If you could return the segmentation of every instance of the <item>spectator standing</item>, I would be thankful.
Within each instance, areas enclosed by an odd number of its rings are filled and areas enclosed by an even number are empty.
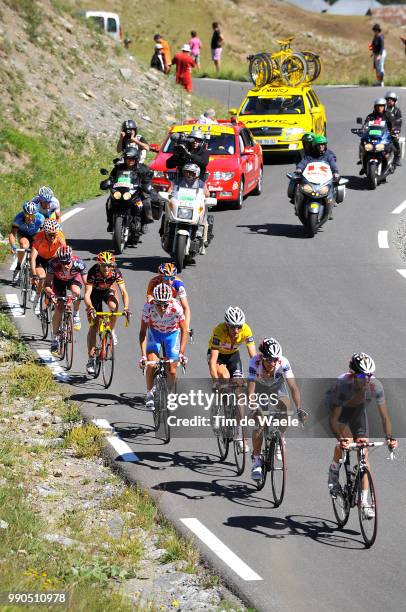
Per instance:
[[[386,56],[386,51],[384,47],[384,37],[380,25],[376,23],[371,30],[375,33],[371,43],[372,54],[373,56],[373,66],[375,70],[376,74],[376,81],[375,86],[384,86],[384,64]]]
[[[215,117],[215,109],[211,108],[209,108],[199,117],[198,122],[200,124],[217,124],[217,121]]]
[[[200,54],[202,46],[202,43],[200,39],[197,35],[196,31],[192,30],[191,33],[191,38],[189,41],[189,45],[191,49],[191,55],[192,57],[195,61],[197,66],[200,67]]]
[[[213,32],[211,41],[211,45],[212,59],[214,63],[217,72],[220,72],[221,62],[222,46],[224,39],[220,31],[219,22],[213,22],[212,25]]]
[[[176,82],[184,87],[188,92],[192,92],[192,79],[191,72],[192,68],[196,66],[194,59],[190,56],[190,48],[189,44],[184,44],[180,52],[177,53],[172,60],[172,64],[176,65]]]
[[[154,49],[154,53],[151,59],[150,66],[155,69],[162,72],[165,72],[165,62],[163,57],[162,44],[158,43],[159,44],[156,44]]]
[[[162,46],[162,53],[164,61],[165,67],[165,73],[168,73],[170,69],[171,65],[171,55],[169,43],[159,34],[154,35],[154,40],[156,44],[161,44]]]

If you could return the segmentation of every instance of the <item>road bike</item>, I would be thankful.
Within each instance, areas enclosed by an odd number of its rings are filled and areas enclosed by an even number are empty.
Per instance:
[[[39,318],[41,323],[42,333],[42,339],[46,339],[48,335],[49,329],[51,325],[53,314],[54,306],[52,301],[46,293],[42,287],[40,295],[39,304]]]
[[[57,336],[59,344],[59,356],[61,361],[66,357],[66,369],[70,370],[72,366],[74,347],[74,338],[73,303],[82,300],[83,298],[71,296],[62,297],[62,296],[55,298],[57,302],[61,302],[64,304],[61,322],[60,325]]]
[[[279,51],[271,54],[266,52],[248,56],[250,78],[256,87],[261,87],[273,81],[281,80],[285,84],[289,86],[296,86],[304,82],[308,72],[308,68],[306,60],[302,53],[294,52],[290,46],[294,37],[276,41],[281,46]],[[313,53],[315,62],[320,60]],[[306,52],[310,60],[310,52]],[[313,67],[312,73],[316,72]]]
[[[166,358],[165,355],[161,355],[158,360],[147,361],[145,365],[155,365],[153,391],[154,395],[154,409],[153,413],[155,432],[159,433],[162,424],[163,433],[162,438],[165,444],[170,442],[170,426],[168,422],[168,410],[167,403],[169,389],[168,391],[167,372],[166,365],[174,362],[175,360]],[[183,364],[182,367],[183,373],[185,373],[185,367]],[[145,373],[145,368],[143,368],[143,372]]]
[[[99,375],[101,369],[103,378],[104,386],[106,389],[110,387],[113,378],[115,358],[114,344],[110,319],[113,317],[117,317],[126,316],[125,328],[129,323],[126,312],[105,312],[103,311],[95,313],[95,316],[100,318],[99,322],[98,335],[96,342],[95,363],[95,367],[94,378],[96,379]]]
[[[255,482],[258,490],[262,490],[265,484],[268,472],[271,472],[271,484],[274,503],[276,507],[282,503],[284,495],[286,482],[286,448],[285,441],[281,433],[278,429],[270,427],[267,422],[264,422],[263,431],[264,446],[261,455],[261,478]]]
[[[361,442],[359,443],[350,443],[347,449],[343,450],[344,455],[340,461],[344,466],[344,470],[340,469],[338,483],[331,492],[334,513],[338,524],[340,528],[344,527],[349,519],[350,509],[357,506],[361,532],[366,546],[371,547],[375,542],[378,524],[378,510],[374,482],[366,460],[365,449],[383,446],[385,442]],[[350,452],[357,450],[357,461],[351,469],[350,463]],[[362,486],[367,484],[367,499],[363,503],[361,496]],[[394,459],[394,452],[390,451],[390,460]]]
[[[21,306],[24,316],[27,308],[28,296],[31,290],[31,278],[30,257],[31,249],[18,248],[15,252],[25,252],[21,263],[20,270],[19,286],[21,297]],[[13,281],[17,272],[17,271],[15,271],[13,277]]]
[[[244,471],[246,462],[246,452],[245,454],[246,436],[245,427],[240,424],[240,407],[238,404],[238,389],[242,389],[240,383],[234,382],[228,382],[219,386],[218,400],[218,404],[212,413],[213,426],[213,430],[215,434],[220,455],[220,461],[224,462],[228,455],[230,444],[233,444],[234,459],[237,470],[237,475],[241,475]]]

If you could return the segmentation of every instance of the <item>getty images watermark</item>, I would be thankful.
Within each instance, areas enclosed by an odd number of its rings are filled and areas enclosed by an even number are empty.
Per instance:
[[[185,409],[196,409],[211,412],[210,416],[195,414],[191,417],[171,415],[167,418],[169,426],[186,427],[207,427],[212,426],[216,427],[233,426],[237,424],[235,418],[227,417],[223,414],[215,414],[216,410],[223,406],[234,406],[239,408],[240,415],[239,424],[243,426],[254,427],[257,421],[261,426],[266,425],[270,427],[298,427],[300,423],[299,419],[286,414],[286,411],[275,414],[261,414],[263,410],[272,410],[279,405],[280,399],[277,393],[255,393],[249,394],[242,392],[226,392],[217,390],[213,392],[206,392],[200,389],[196,390],[192,389],[187,392],[179,393],[168,393],[167,405],[168,411],[176,411],[180,409],[183,413]],[[258,421],[244,414],[247,408],[252,411],[257,411],[255,416]]]

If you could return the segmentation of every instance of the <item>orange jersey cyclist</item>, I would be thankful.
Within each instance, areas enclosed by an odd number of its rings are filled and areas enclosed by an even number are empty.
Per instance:
[[[36,289],[32,289],[30,300],[34,302],[34,307],[36,311],[41,291],[48,267],[49,263],[56,253],[59,248],[66,245],[65,237],[60,229],[60,225],[53,219],[45,219],[43,229],[36,234],[32,245],[30,260],[31,271],[34,282],[37,280]]]
[[[157,361],[162,348],[167,359],[173,361],[167,364],[168,376],[168,385],[170,389],[174,386],[178,361],[186,365],[187,359],[184,354],[188,335],[184,312],[181,305],[173,298],[171,286],[161,283],[153,289],[153,301],[145,304],[143,309],[139,337],[141,356],[139,364],[141,368],[145,367],[147,361]],[[154,371],[154,365],[148,365],[146,372],[146,382],[147,388],[146,407],[154,411],[154,393],[153,389]]]
[[[191,314],[185,286],[182,280],[177,275],[177,269],[173,263],[162,263],[158,269],[158,274],[152,278],[149,282],[147,290],[147,302],[153,302],[153,291],[156,286],[161,283],[168,284],[172,290],[172,297],[179,300],[183,309],[188,330],[190,330],[190,322]]]
[[[86,366],[87,374],[92,375],[95,371],[95,359],[96,337],[99,326],[99,317],[94,313],[102,311],[105,302],[111,312],[117,312],[119,303],[116,289],[116,285],[119,288],[124,305],[123,309],[128,319],[131,314],[129,311],[129,298],[122,275],[116,265],[115,257],[111,251],[103,251],[98,254],[96,259],[97,263],[89,269],[87,277],[84,300],[86,305],[89,323],[89,329],[87,338],[88,354],[88,361]],[[117,345],[117,337],[114,329],[116,322],[116,317],[112,317],[111,323],[113,343]]]

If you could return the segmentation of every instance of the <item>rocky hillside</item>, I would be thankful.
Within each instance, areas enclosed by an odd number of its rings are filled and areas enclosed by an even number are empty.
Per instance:
[[[197,30],[205,46],[202,55],[202,68],[211,70],[212,64],[209,55],[211,24],[213,20],[220,21],[226,42],[223,55],[225,69],[240,74],[246,72],[246,54],[267,49],[276,50],[275,39],[295,35],[295,46],[320,53],[323,60],[322,81],[349,83],[373,77],[367,44],[372,38],[371,28],[375,18],[337,16],[308,12],[290,4],[276,0],[191,0],[154,0],[152,12],[145,11],[145,3],[125,0],[65,0],[71,8],[95,8],[118,12],[121,17],[124,31],[133,39],[133,53],[144,59],[150,59],[153,43],[152,36],[158,31],[167,38],[175,50],[188,40],[191,28]],[[404,47],[398,37],[406,32],[390,23],[382,23],[388,52],[387,72],[394,80],[402,74],[406,77]]]

